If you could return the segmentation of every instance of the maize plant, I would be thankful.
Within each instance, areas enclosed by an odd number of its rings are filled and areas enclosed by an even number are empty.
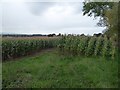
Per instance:
[[[98,39],[96,41],[96,43],[94,53],[95,56],[100,55],[101,55],[102,50],[101,52],[103,46],[103,42],[104,38],[103,40],[102,36],[98,37]]]
[[[82,55],[80,54],[84,55],[85,53],[85,51],[88,45],[89,37],[82,37],[81,36],[80,41],[77,46],[79,46],[76,48],[78,48],[77,52],[78,50],[78,55]]]
[[[9,39],[11,40],[3,40],[2,43],[2,60],[6,60],[12,58],[14,58],[27,55],[31,53],[37,52],[38,51],[42,49],[56,47],[57,45],[55,44],[57,44],[59,40],[57,39],[58,40],[54,39],[49,39],[51,40],[47,39],[43,40],[39,39],[30,39],[26,40],[28,39],[23,39],[13,40]]]
[[[93,55],[95,47],[96,39],[97,38],[93,37],[89,40],[87,48],[85,50],[85,55],[88,56]]]
[[[104,57],[109,56],[110,48],[110,42],[107,38],[107,36],[105,36],[104,39],[102,51],[102,56]]]
[[[115,46],[116,42],[115,44],[114,40],[110,39],[110,47],[111,51],[110,49],[110,54],[112,58],[113,59],[114,59],[117,51],[116,44]]]
[[[62,37],[58,45],[59,51],[60,49],[63,53],[67,54],[65,53],[76,55],[77,55],[94,56],[92,55],[97,56],[99,56],[110,57],[114,59],[114,58],[116,54],[116,46],[112,39],[108,39],[107,36],[101,37],[103,36],[98,37],[90,36],[82,36],[76,35],[78,36],[72,35],[66,35],[62,36]]]

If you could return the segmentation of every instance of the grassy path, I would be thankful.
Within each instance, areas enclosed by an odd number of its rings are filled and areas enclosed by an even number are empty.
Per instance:
[[[92,58],[85,57],[75,56],[77,57],[72,57],[64,56],[59,54],[56,49],[50,50],[43,51],[43,52],[33,56],[21,58],[21,59],[13,61],[3,63],[3,72],[2,70],[3,76],[3,87],[10,88],[17,88],[21,87],[26,88],[57,88],[62,87],[67,88],[84,87],[82,88],[90,87],[94,87],[108,88],[117,87],[118,78],[117,77],[118,65],[117,61],[107,60],[106,60],[103,58],[96,58],[90,57]]]

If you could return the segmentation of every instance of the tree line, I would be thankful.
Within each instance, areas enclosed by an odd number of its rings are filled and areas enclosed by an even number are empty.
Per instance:
[[[40,34],[1,34],[0,36],[5,37],[40,37],[44,36],[48,37],[61,36],[60,32],[58,35],[57,35],[53,33],[54,34],[47,34],[49,35],[45,34],[46,35]]]

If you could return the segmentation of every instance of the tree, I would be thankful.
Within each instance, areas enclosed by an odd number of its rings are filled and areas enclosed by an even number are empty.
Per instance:
[[[118,11],[118,3],[116,2],[113,3],[113,8],[110,10],[108,10],[105,12],[105,16],[107,19],[108,24],[107,29],[108,29],[107,32],[104,33],[108,35],[108,36],[112,36],[113,34],[117,34],[118,32],[118,14],[119,16]]]
[[[86,14],[89,16],[100,17],[100,19],[98,23],[98,26],[106,26],[109,24],[105,21],[107,20],[105,16],[105,11],[108,10],[112,9],[113,5],[113,3],[111,2],[87,2],[87,1],[82,4],[84,4],[83,9],[83,15],[87,15]]]
[[[111,33],[113,36],[113,32],[115,34],[117,34],[118,26],[118,3],[116,2],[90,2],[86,1],[85,3],[84,1],[83,11],[83,15],[84,15],[88,14],[86,15],[90,16],[94,15],[94,17],[100,17],[100,19],[98,23],[96,24],[99,26],[106,26],[107,27],[105,31],[105,35],[106,34],[109,36],[111,36]]]
[[[60,33],[56,36],[61,36],[61,33]]]
[[[54,34],[48,34],[48,37],[52,37],[57,35],[53,33]]]

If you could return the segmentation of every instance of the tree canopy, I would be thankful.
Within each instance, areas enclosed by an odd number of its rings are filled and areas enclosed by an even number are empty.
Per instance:
[[[99,26],[105,26],[107,27],[105,31],[106,31],[105,34],[107,34],[109,36],[112,34],[117,34],[118,26],[118,4],[120,3],[114,2],[91,2],[87,1],[82,4],[84,4],[83,9],[83,15],[93,16],[96,17],[100,17],[100,19],[98,23],[96,24]]]

